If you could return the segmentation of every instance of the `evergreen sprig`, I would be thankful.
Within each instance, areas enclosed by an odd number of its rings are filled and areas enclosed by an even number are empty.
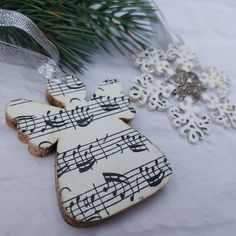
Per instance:
[[[17,11],[24,14],[34,21],[37,25],[44,33],[50,41],[56,45],[59,50],[61,57],[61,64],[73,71],[78,71],[82,72],[86,64],[91,62],[91,56],[100,46],[109,52],[108,42],[113,44],[121,53],[144,47],[148,42],[151,32],[147,25],[151,22],[157,22],[157,16],[154,14],[155,10],[147,0],[53,0],[0,0],[0,8]],[[42,52],[41,47],[31,38],[23,32],[19,30],[11,28],[0,28],[0,39],[12,43],[28,48],[32,49],[38,52]]]

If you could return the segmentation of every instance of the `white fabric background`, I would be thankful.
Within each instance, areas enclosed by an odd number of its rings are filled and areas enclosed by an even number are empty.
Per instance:
[[[44,95],[45,82],[40,79],[36,72],[27,68],[4,64],[0,64],[0,159],[0,235],[9,236],[65,235],[69,236],[80,235],[110,236],[173,235],[177,236],[192,235],[235,235],[236,227],[236,158],[235,153],[236,131],[216,126],[212,127],[211,133],[205,140],[196,145],[191,145],[179,135],[177,131],[172,129],[168,119],[164,113],[155,112],[151,113],[134,105],[137,111],[137,115],[132,125],[139,130],[154,142],[167,156],[172,165],[174,173],[171,182],[159,193],[147,201],[103,224],[91,228],[81,229],[71,227],[64,222],[60,215],[56,200],[54,181],[54,155],[41,159],[33,156],[27,151],[27,146],[19,141],[15,132],[9,129],[4,122],[4,106],[8,101],[19,98],[33,99],[37,101],[46,102]],[[196,51],[203,62],[225,69],[232,75],[232,90],[231,97],[236,104],[236,29],[235,24],[236,0],[159,0],[158,2],[165,15],[170,26]],[[120,79],[126,92],[139,71],[134,67],[131,59],[122,57],[116,53],[112,57],[102,52],[94,57],[94,64],[89,67],[89,71],[81,78],[86,84],[90,96],[100,81],[108,77]]]

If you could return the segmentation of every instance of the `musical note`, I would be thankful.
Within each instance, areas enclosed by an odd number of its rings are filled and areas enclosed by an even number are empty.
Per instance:
[[[83,156],[80,151],[81,145],[78,145],[77,150],[74,150],[73,153],[73,157],[75,161],[76,165],[79,170],[80,173],[86,172],[87,170],[92,169],[93,166],[96,161],[96,160],[92,152],[93,145],[91,144],[88,149],[87,151],[86,149]],[[78,158],[79,155],[80,159],[81,160],[77,161],[79,158]]]
[[[128,185],[133,194],[131,195],[130,200],[133,201],[134,199],[134,194],[133,189],[131,186],[127,177],[123,175],[116,173],[103,173],[103,176],[107,184],[107,186],[103,188],[103,191],[106,192],[111,188],[115,188],[114,189],[112,192],[112,193],[114,197],[118,195],[117,185],[121,184],[122,190],[119,194],[120,198],[123,199],[124,199],[126,193],[125,186],[127,186]]]
[[[119,148],[121,152],[121,155],[124,151],[124,149],[121,144],[117,143],[116,146],[119,147]]]
[[[137,138],[137,135],[130,136],[128,135],[122,135],[121,137],[122,139],[127,145],[129,147],[131,151],[136,152],[149,151],[144,142],[145,141],[141,139],[144,138],[140,135],[139,134]]]
[[[86,194],[86,196],[83,200],[84,204],[85,207],[90,209],[92,209],[95,211],[91,214],[89,215],[91,216],[86,217],[86,220],[89,221],[96,219],[101,219],[101,217],[98,210],[96,208],[94,204],[95,200],[95,194],[93,193],[92,195],[88,197]]]
[[[103,145],[106,141],[108,137],[108,133],[104,138],[100,144],[100,142],[98,138],[97,137],[96,141],[98,145],[102,151],[102,153],[103,153],[105,158],[107,159],[108,157],[102,146],[102,143]]]
[[[137,190],[138,194],[140,192],[139,181],[138,183],[139,178],[137,176],[136,180],[135,180],[138,191]]]
[[[80,198],[80,196],[79,194],[76,198],[76,203],[79,207]]]
[[[111,98],[110,96],[104,97],[102,96],[96,97],[96,94],[93,95],[94,100],[96,100],[99,105],[102,109],[103,110],[109,112],[109,111],[113,111],[119,109],[120,109],[120,107],[117,101],[117,98],[115,97]]]
[[[43,118],[45,122],[45,127],[40,130],[43,132],[47,129],[48,126],[53,128],[57,128],[59,130],[60,130],[59,128],[65,126],[67,123],[62,119],[62,115],[63,111],[61,110],[59,113],[59,114],[61,118],[61,120],[58,120],[58,116],[56,115],[54,115],[53,120],[51,120],[50,115],[51,111],[49,109],[46,114],[47,114],[46,117],[44,115]]]
[[[66,94],[75,93],[80,91],[85,90],[85,88],[82,82],[78,80],[74,79],[74,76],[67,76],[65,80],[65,83],[60,83],[58,84],[51,81],[48,81],[48,88],[47,88],[49,93],[54,96],[66,96]]]
[[[21,131],[23,133],[27,133],[25,132],[30,131],[31,134],[35,129],[36,127],[34,119],[35,119],[35,116],[19,116],[17,117],[16,118],[17,121],[18,119],[19,125],[21,128],[22,126]]]
[[[106,80],[100,84],[101,85],[97,88],[100,90],[104,91],[104,89],[102,87],[116,83],[117,83],[117,80],[115,79],[109,79],[111,80],[108,79]]]
[[[61,158],[63,161],[63,165],[62,163],[58,163],[59,169],[58,167],[57,174],[58,178],[62,176],[62,175],[70,170],[70,168],[68,164],[65,160],[66,152],[64,152],[62,157]]]
[[[150,167],[147,166],[143,169],[141,166],[139,169],[140,172],[148,183],[150,187],[154,187],[159,185],[162,181],[165,175],[165,172],[160,168],[158,164],[158,160],[155,160],[155,165],[150,168]],[[156,169],[154,168],[157,167]]]
[[[85,109],[85,107],[78,108],[80,107],[76,106],[75,110],[72,110],[72,115],[74,119],[79,127],[85,127],[89,125],[93,120],[94,116],[94,114],[90,115],[89,113],[89,109],[90,109],[88,105]],[[77,114],[78,118],[75,117],[75,114]]]
[[[71,76],[71,79],[67,79],[65,82],[66,87],[70,89],[79,89],[84,88],[84,84],[79,80],[75,79],[74,76]]]
[[[88,200],[88,197],[86,196],[83,200],[85,208],[86,207],[90,206],[90,204]]]
[[[76,217],[74,213],[73,208],[75,205],[76,204],[72,201],[71,201],[68,207],[65,208],[65,209],[67,212],[69,208],[69,212],[72,216],[74,219]]]
[[[125,97],[127,96],[122,96],[121,98],[122,102],[123,102],[130,112],[136,114],[136,112],[134,108],[130,106],[130,98]]]
[[[79,210],[82,214],[85,220],[86,218],[86,217],[80,205],[80,198],[81,198],[79,194],[77,197],[76,195],[75,202],[76,200],[77,209],[73,210],[75,211]],[[76,218],[76,215],[74,215],[74,218]]]

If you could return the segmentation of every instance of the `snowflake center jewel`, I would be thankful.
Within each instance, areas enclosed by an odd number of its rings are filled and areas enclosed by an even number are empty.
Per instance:
[[[170,82],[175,84],[176,85],[176,89],[173,92],[173,94],[177,96],[180,100],[184,100],[186,96],[190,96],[195,101],[199,101],[201,97],[202,91],[203,93],[206,89],[206,88],[202,83],[199,78],[195,73],[191,72],[187,72],[183,70],[177,69],[175,74],[172,76],[171,76],[169,80]]]

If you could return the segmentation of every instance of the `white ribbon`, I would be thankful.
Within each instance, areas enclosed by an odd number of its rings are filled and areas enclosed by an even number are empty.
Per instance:
[[[153,25],[152,26],[154,33],[154,44],[158,44],[156,46],[166,51],[169,45],[169,44],[178,43],[184,44],[184,40],[171,29],[168,24],[161,10],[157,4],[155,0],[151,0],[151,2],[153,6],[156,10],[156,14],[159,20],[157,24]]]

